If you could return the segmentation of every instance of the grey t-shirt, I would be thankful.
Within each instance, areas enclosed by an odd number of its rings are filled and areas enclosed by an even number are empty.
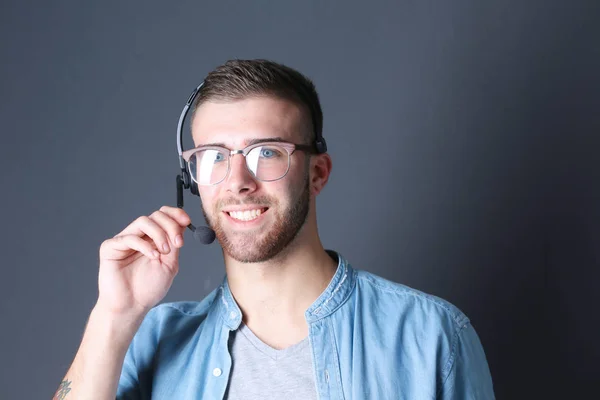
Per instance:
[[[232,368],[224,399],[235,400],[242,399],[246,400],[283,399],[290,400],[299,399],[306,400],[317,399],[312,362],[311,348],[308,337],[296,344],[281,350],[274,349],[263,342],[242,322],[238,330],[233,332],[230,344],[230,353],[232,357]]]

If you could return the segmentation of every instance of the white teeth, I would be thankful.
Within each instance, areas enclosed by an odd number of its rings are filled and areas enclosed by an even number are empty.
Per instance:
[[[261,209],[254,209],[256,210],[238,211],[233,211],[229,212],[229,215],[233,218],[238,220],[247,221],[252,220],[256,218],[261,215],[262,211]]]

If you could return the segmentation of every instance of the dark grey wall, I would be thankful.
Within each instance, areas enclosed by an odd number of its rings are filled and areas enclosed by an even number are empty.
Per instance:
[[[230,58],[269,58],[291,65],[313,78],[320,92],[325,115],[324,131],[335,165],[330,183],[317,202],[323,244],[344,254],[355,266],[448,299],[470,316],[486,350],[498,399],[573,398],[598,381],[599,337],[600,196],[599,129],[600,84],[599,1],[379,1],[267,1],[21,2],[4,0],[0,7],[0,130],[1,241],[0,316],[1,398],[50,398],[76,352],[90,310],[97,296],[98,247],[138,216],[175,202],[174,180],[177,172],[175,129],[179,112],[190,92],[210,69]],[[165,301],[200,299],[219,283],[224,273],[218,244],[201,248],[189,239],[181,254],[181,271]],[[197,200],[186,194],[187,210],[198,221],[202,220]]]

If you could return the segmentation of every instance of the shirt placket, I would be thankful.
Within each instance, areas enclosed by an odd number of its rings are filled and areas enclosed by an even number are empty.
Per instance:
[[[309,337],[311,345],[317,393],[320,400],[344,400],[340,378],[339,360],[333,337],[333,333],[331,323],[325,318],[313,322],[309,324]]]

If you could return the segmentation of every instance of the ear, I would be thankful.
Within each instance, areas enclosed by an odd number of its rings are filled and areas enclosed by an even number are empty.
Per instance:
[[[327,183],[332,169],[332,161],[330,155],[326,153],[311,156],[310,164],[310,190],[312,195],[318,195],[323,189]]]

